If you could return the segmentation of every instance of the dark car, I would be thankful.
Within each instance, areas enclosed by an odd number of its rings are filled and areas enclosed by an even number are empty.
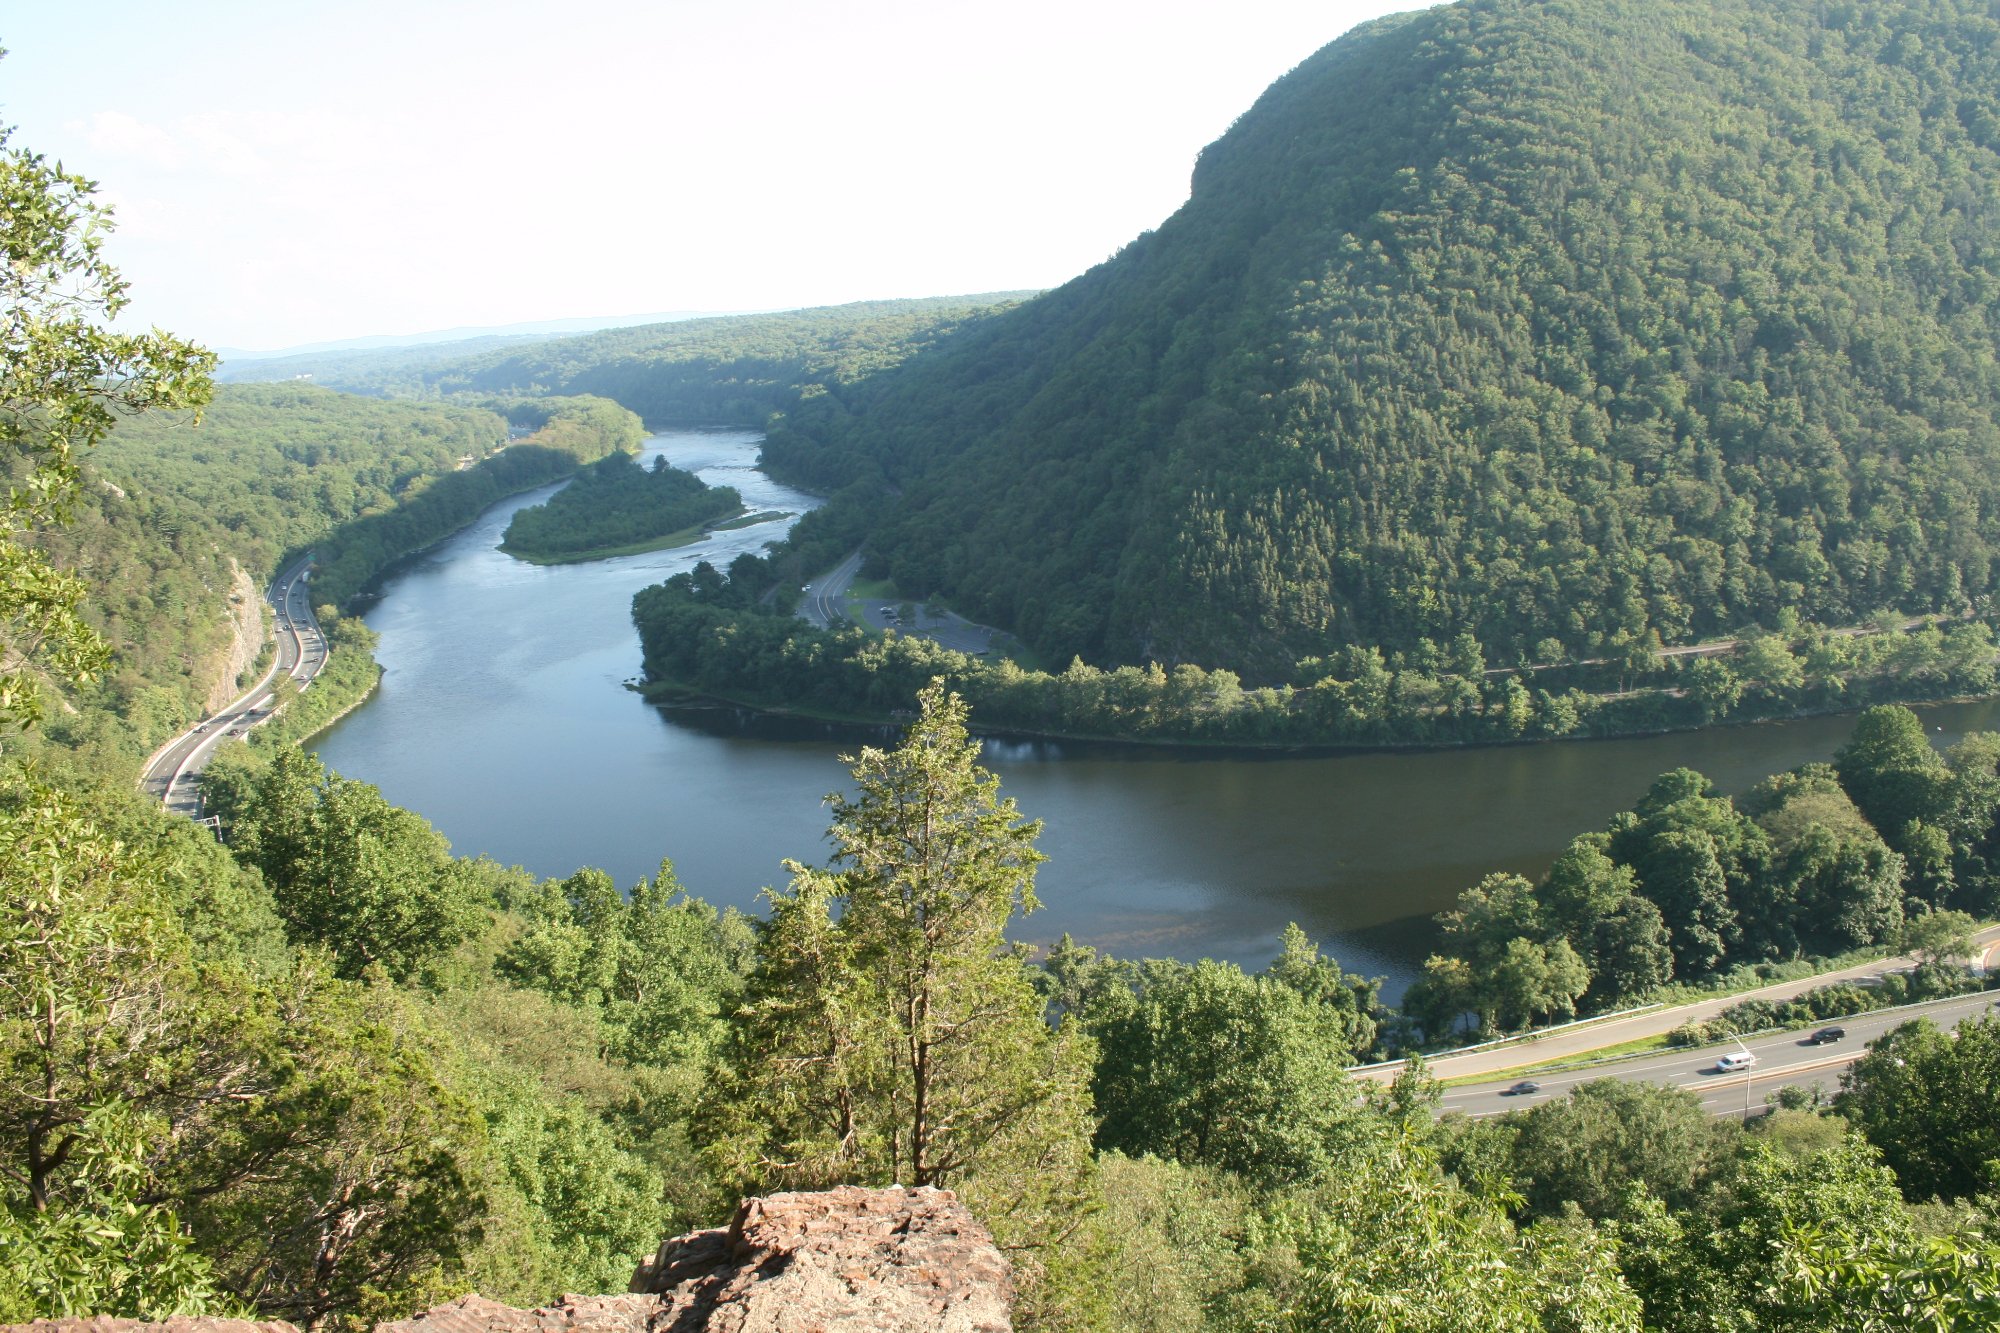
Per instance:
[[[1844,1028],[1839,1026],[1830,1026],[1818,1030],[1811,1035],[1811,1044],[1818,1045],[1833,1043],[1843,1040],[1846,1035]]]
[[[1523,1080],[1506,1089],[1503,1095],[1520,1096],[1534,1094],[1541,1090],[1539,1083],[1531,1080]]]

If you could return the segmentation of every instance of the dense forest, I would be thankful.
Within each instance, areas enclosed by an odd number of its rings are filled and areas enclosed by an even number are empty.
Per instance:
[[[1048,659],[1231,669],[1255,685],[1290,682],[1298,661],[1356,646],[1415,653],[1470,633],[1496,665],[1531,659],[1545,640],[1575,659],[1785,622],[1851,625],[1881,610],[1991,613],[2000,493],[1995,269],[2000,211],[2000,58],[1990,6],[1970,0],[1724,5],[1711,0],[1473,0],[1363,25],[1285,75],[1198,161],[1188,204],[1104,265],[828,399],[804,401],[774,425],[765,455],[786,476],[849,495],[813,522],[851,527],[906,596],[943,592],[967,615],[1012,629]]]
[[[578,471],[570,484],[542,504],[516,511],[504,535],[502,550],[538,562],[573,560],[629,551],[743,513],[740,495],[731,487],[710,487],[694,474],[670,466],[662,455],[647,469],[631,455],[619,451]]]
[[[594,395],[614,400],[654,425],[677,424],[762,426],[770,415],[823,395],[838,402],[849,386],[920,352],[1033,293],[996,294],[868,302],[771,314],[697,319],[474,350],[458,346],[312,355],[255,363],[235,373],[238,379],[310,375],[316,383],[356,393],[426,397],[445,395]]]

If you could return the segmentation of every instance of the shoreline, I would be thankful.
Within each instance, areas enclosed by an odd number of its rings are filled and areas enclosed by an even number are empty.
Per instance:
[[[1856,716],[1881,702],[1919,708],[1980,703],[2000,698],[1998,691],[1985,694],[1960,694],[1882,700],[1832,708],[1815,708],[1684,726],[1667,726],[1562,736],[1541,736],[1475,740],[1428,740],[1349,742],[1218,740],[1140,736],[1014,727],[981,727],[975,716],[968,729],[975,735],[1001,740],[1064,742],[1200,752],[1207,755],[1332,756],[1393,753],[1428,753],[1617,741],[1735,729],[1828,717]],[[698,702],[734,707],[762,715],[876,729],[900,727],[906,719],[890,715],[864,715],[759,702],[669,680],[641,680],[626,687],[657,707]]]

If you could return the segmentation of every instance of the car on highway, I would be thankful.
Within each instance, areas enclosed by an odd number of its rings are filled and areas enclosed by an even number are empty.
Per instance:
[[[1839,1026],[1828,1026],[1815,1031],[1808,1040],[1811,1045],[1822,1045],[1838,1042],[1844,1039],[1846,1035],[1844,1028]]]
[[[1757,1063],[1755,1055],[1747,1051],[1725,1053],[1718,1058],[1715,1065],[1716,1072],[1726,1073],[1749,1069]]]
[[[1534,1094],[1541,1091],[1541,1084],[1532,1080],[1520,1080],[1503,1091],[1501,1095],[1510,1096],[1522,1096]]]

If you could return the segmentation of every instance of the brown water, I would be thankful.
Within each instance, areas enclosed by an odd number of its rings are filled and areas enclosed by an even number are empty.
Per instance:
[[[622,686],[641,666],[628,606],[633,592],[707,558],[719,567],[780,534],[781,524],[718,534],[697,546],[581,565],[535,567],[497,552],[511,512],[548,492],[505,503],[393,580],[367,619],[382,634],[383,689],[317,744],[327,762],[433,821],[463,854],[482,854],[550,876],[595,864],[628,884],[671,856],[687,889],[714,902],[754,910],[762,887],[784,882],[782,859],[823,860],[824,795],[846,782],[837,755],[885,736],[708,708],[655,709]],[[1397,992],[1428,951],[1428,919],[1491,869],[1539,873],[1570,839],[1632,804],[1661,771],[1688,765],[1735,793],[1769,773],[1830,756],[1851,729],[1851,718],[1835,717],[1646,738],[1467,750],[1319,755],[1217,754],[1069,743],[988,741],[987,760],[1026,815],[1044,820],[1041,910],[1018,925],[1017,936],[1044,941],[1066,931],[1118,954],[1226,957],[1261,966],[1288,921],[1298,921],[1351,969],[1386,975]],[[754,432],[678,432],[653,441],[675,463],[740,490],[750,510],[802,510],[813,501],[756,473]],[[1970,729],[2000,728],[2000,703],[1926,709],[1940,744]]]

